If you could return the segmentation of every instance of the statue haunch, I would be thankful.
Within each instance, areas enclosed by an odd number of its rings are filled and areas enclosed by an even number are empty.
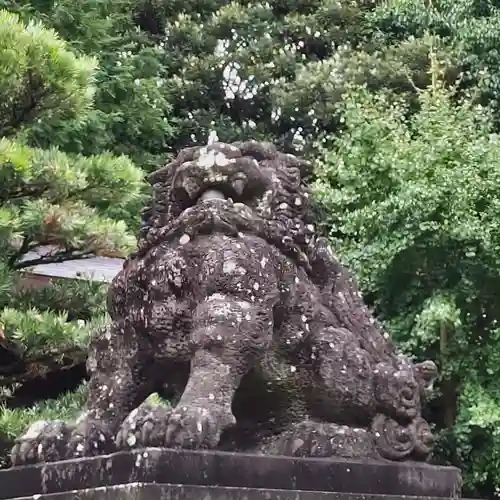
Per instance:
[[[139,245],[110,286],[108,308],[112,322],[93,337],[87,365],[91,376],[86,410],[73,425],[62,422],[37,422],[18,440],[12,452],[13,465],[108,453],[120,449],[151,446],[216,449],[299,456],[401,459],[424,460],[432,448],[432,435],[420,412],[424,397],[436,375],[436,366],[430,360],[416,365],[397,353],[390,340],[364,304],[356,284],[315,231],[305,182],[312,172],[310,164],[293,156],[280,153],[270,144],[247,142],[230,145],[220,143],[186,149],[170,164],[150,176],[155,192],[153,204],[145,211]],[[173,399],[173,409],[141,404],[154,391]]]

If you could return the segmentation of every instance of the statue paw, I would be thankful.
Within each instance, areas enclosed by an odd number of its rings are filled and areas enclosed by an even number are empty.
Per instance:
[[[209,407],[199,406],[182,406],[178,405],[172,412],[169,417],[165,441],[167,447],[194,448],[214,448],[218,445],[222,431],[229,426],[235,424],[236,421],[234,416],[230,411],[226,412]]]
[[[16,439],[15,444],[11,451],[11,460],[13,466],[20,466],[43,462],[53,462],[65,459],[67,455],[67,444],[70,438],[74,426],[69,425],[62,421],[57,420],[55,421],[38,421],[32,424],[25,433],[20,438]]]
[[[209,408],[193,406],[182,406],[171,410],[161,407],[145,407],[134,410],[123,423],[116,439],[117,448],[121,449],[147,447],[160,447],[196,449],[203,448],[213,448],[217,446],[222,432],[227,426],[236,423],[233,414],[227,415],[214,411]]]
[[[161,447],[165,445],[165,438],[168,420],[171,410],[160,406],[142,405],[130,413],[124,421],[116,437],[115,443],[118,449],[125,449],[147,447]]]
[[[114,437],[102,422],[91,420],[85,420],[78,424],[71,434],[68,444],[68,449],[67,454],[68,458],[87,457],[109,454],[117,450],[114,441]]]

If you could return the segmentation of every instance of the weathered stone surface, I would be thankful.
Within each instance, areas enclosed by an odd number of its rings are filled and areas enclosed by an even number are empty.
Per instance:
[[[87,366],[91,375],[87,408],[76,423],[37,422],[18,441],[12,452],[13,465],[47,462],[149,446],[175,448],[232,450],[277,455],[326,458],[339,457],[421,461],[427,458],[434,442],[428,425],[421,415],[424,399],[438,371],[431,360],[415,364],[399,353],[363,302],[358,286],[315,230],[306,182],[312,171],[310,163],[280,152],[268,144],[248,142],[230,145],[218,143],[183,150],[170,165],[150,176],[156,192],[154,202],[147,208],[137,251],[129,259],[110,287],[108,309],[113,322],[93,337]],[[173,409],[138,407],[150,393],[163,390],[178,402]]]
[[[320,459],[262,456],[226,452],[174,450],[153,448],[116,453],[112,455],[19,467],[0,472],[0,499],[7,499],[93,488],[100,488],[131,483],[151,483],[183,485],[184,492],[196,492],[191,486],[209,486],[269,490],[304,491],[319,491],[352,494],[356,499],[363,495],[382,495],[426,497],[456,498],[460,496],[461,479],[459,470],[452,467],[438,467],[423,463],[380,461],[365,461],[345,460],[333,458],[328,460]],[[272,498],[256,493],[248,498]],[[246,498],[236,496],[209,497],[207,498]],[[90,496],[87,498],[118,498],[122,497]],[[172,494],[172,498],[190,498]],[[300,499],[310,498],[302,492]],[[145,496],[137,498],[159,498]]]
[[[172,485],[133,483],[131,484],[83,490],[58,494],[40,495],[35,500],[176,500],[442,500],[437,497],[421,497],[381,495],[370,495],[324,492],[316,492],[292,490],[265,490],[261,489],[195,486]],[[22,497],[15,500],[34,500],[32,497]]]

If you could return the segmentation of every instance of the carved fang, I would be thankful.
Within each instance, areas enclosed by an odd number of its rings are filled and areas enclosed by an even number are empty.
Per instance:
[[[215,189],[208,189],[201,195],[200,199],[203,200],[207,200],[220,199],[225,200],[226,198],[223,193]]]
[[[231,184],[234,190],[238,196],[242,195],[245,188],[246,183],[244,179],[240,178],[236,179]]]

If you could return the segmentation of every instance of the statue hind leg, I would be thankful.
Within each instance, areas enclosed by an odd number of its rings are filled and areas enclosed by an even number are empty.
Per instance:
[[[311,329],[313,333],[312,348],[314,355],[314,366],[312,371],[304,371],[304,377],[311,377],[304,385],[306,398],[309,402],[310,418],[290,426],[287,430],[271,439],[264,448],[264,452],[290,456],[365,458],[382,458],[391,460],[416,459],[423,460],[430,453],[433,441],[429,426],[420,415],[419,387],[415,382],[410,365],[402,359],[400,367],[389,363],[378,363],[363,349],[355,336],[344,328],[326,327],[318,328],[312,322]]]

